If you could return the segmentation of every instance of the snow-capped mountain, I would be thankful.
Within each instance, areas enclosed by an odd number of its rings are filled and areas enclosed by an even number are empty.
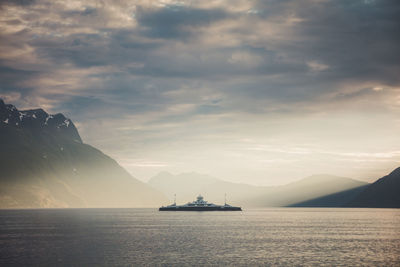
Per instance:
[[[166,199],[162,194],[134,178],[114,160],[92,146],[83,143],[76,128],[71,120],[61,114],[51,115],[40,109],[26,110],[20,111],[12,105],[6,104],[0,99],[0,208],[87,207],[133,207],[156,206],[165,203]]]
[[[10,104],[5,104],[0,98],[0,124],[6,124],[10,126],[28,130],[35,132],[43,132],[43,131],[52,133],[54,135],[58,135],[72,140],[76,142],[83,143],[76,128],[72,121],[60,113],[54,115],[50,115],[42,109],[23,110],[19,110],[14,106]]]

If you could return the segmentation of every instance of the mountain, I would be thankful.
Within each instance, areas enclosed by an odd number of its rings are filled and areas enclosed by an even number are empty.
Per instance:
[[[360,207],[383,208],[400,208],[400,167],[391,172],[391,173],[379,179],[375,182],[370,185],[357,195],[353,200],[349,202],[346,206],[351,207]]]
[[[291,207],[345,207],[348,203],[356,198],[358,194],[362,192],[364,190],[370,185],[368,184],[366,185],[361,186],[351,189],[342,191],[337,193],[331,194],[313,199],[289,205]]]
[[[149,185],[162,192],[172,200],[175,193],[177,196],[177,201],[181,203],[184,202],[193,201],[198,194],[204,195],[208,201],[222,203],[224,199],[225,192],[230,203],[236,204],[238,199],[242,199],[252,193],[259,191],[261,192],[262,188],[255,186],[245,184],[233,183],[221,180],[211,176],[192,172],[190,173],[184,173],[173,175],[167,172],[162,172],[151,178],[148,183]]]
[[[161,203],[165,203],[166,199],[163,194],[134,178],[114,160],[92,146],[84,144],[73,122],[62,114],[50,115],[42,109],[36,109],[19,111],[14,105],[5,104],[0,98],[0,208],[28,208],[59,207],[122,207],[157,206]]]
[[[256,196],[251,199],[252,206],[288,206],[320,197],[356,188],[364,185],[367,183],[349,178],[336,176],[325,174],[321,174],[319,175],[312,175],[285,185],[275,187],[262,196]]]
[[[202,193],[208,201],[221,203],[224,199],[224,194],[227,194],[229,203],[246,207],[271,207],[286,206],[301,202],[355,188],[365,185],[366,183],[348,178],[328,175],[314,175],[286,185],[272,187],[264,186],[256,186],[229,182],[205,175],[194,173],[186,173],[175,175],[163,172],[148,180],[150,185],[159,190],[172,199],[173,195],[177,193],[177,202],[184,202],[193,200],[197,194]]]

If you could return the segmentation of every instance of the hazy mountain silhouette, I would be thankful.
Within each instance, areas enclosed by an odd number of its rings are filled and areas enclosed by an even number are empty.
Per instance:
[[[364,190],[370,185],[368,184],[362,186],[347,190],[332,194],[301,202],[290,205],[288,206],[293,207],[343,207],[347,205],[348,203],[356,198],[358,194]]]
[[[247,207],[258,207],[285,206],[304,201],[358,187],[365,185],[366,183],[348,178],[326,175],[314,175],[286,185],[272,187],[264,186],[256,186],[229,182],[205,175],[194,173],[186,173],[175,175],[169,173],[163,172],[150,179],[149,184],[161,191],[171,199],[176,192],[178,202],[184,202],[192,200],[197,194],[201,193],[210,201],[215,201],[222,202],[224,199],[224,194],[227,193],[229,202],[235,205],[241,205]]]
[[[262,193],[263,188],[251,185],[227,182],[208,175],[200,174],[192,172],[193,173],[184,173],[173,175],[167,172],[162,172],[151,178],[148,183],[153,187],[162,192],[172,200],[175,193],[177,196],[177,201],[181,203],[184,202],[193,201],[198,194],[204,195],[208,201],[216,202],[220,203],[224,201],[224,194],[226,193],[230,202],[231,203],[235,203],[240,199],[246,198],[250,194],[256,192]]]
[[[6,105],[0,98],[0,208],[7,208],[70,207],[117,207],[156,206],[166,201],[166,196],[134,178],[128,173],[114,160],[95,148],[83,143],[73,122],[61,114],[51,115],[40,109],[19,111],[12,105]]]
[[[252,205],[259,206],[288,206],[297,203],[328,195],[359,187],[364,185],[367,183],[349,178],[336,176],[325,174],[318,175],[313,175],[285,185],[274,187],[273,190],[269,190],[265,195],[253,197],[251,200]]]
[[[377,180],[376,182],[340,192],[305,201],[299,202],[288,206],[297,207],[359,207],[382,208],[400,208],[400,168],[397,168],[388,175]]]
[[[370,185],[357,195],[353,200],[349,202],[346,206],[351,207],[363,207],[386,208],[400,208],[400,167],[391,172],[391,173],[379,179],[375,182]]]

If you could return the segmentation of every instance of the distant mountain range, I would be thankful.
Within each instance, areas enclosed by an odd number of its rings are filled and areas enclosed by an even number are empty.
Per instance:
[[[390,173],[390,174],[379,179],[375,182],[371,184],[365,185],[355,188],[313,199],[296,203],[290,206],[297,207],[359,207],[382,208],[400,208],[400,167]]]
[[[0,208],[48,208],[71,207],[153,207],[169,203],[177,193],[177,203],[192,201],[199,194],[203,194],[206,199],[212,202],[223,203],[226,192],[228,203],[245,207],[278,207],[282,206],[303,207],[373,207],[400,208],[400,167],[371,184],[344,177],[328,175],[314,175],[282,186],[259,186],[229,182],[210,176],[194,173],[184,173],[176,175],[163,172],[151,178],[147,184],[139,181],[133,177],[114,160],[92,146],[84,144],[73,122],[62,114],[50,115],[42,109],[18,110],[15,106],[4,103],[0,98]]]
[[[184,173],[175,175],[165,172],[158,174],[149,180],[149,184],[162,192],[171,199],[176,193],[178,202],[184,202],[192,200],[196,194],[202,193],[207,200],[223,203],[225,192],[228,196],[228,202],[237,205],[241,205],[245,207],[280,207],[284,206],[293,207],[353,207],[400,208],[400,167],[371,184],[359,181],[349,178],[326,175],[315,175],[284,185],[272,187],[257,186],[228,182],[210,176],[194,173]]]
[[[269,207],[286,206],[324,196],[356,188],[367,185],[367,183],[347,178],[328,175],[314,175],[286,185],[272,187],[262,186],[256,186],[229,182],[205,175],[194,173],[185,173],[174,175],[164,172],[151,178],[148,183],[172,199],[173,195],[177,193],[177,202],[186,202],[191,200],[199,193],[203,194],[208,201],[223,202],[225,193],[227,194],[229,203],[246,207]]]
[[[18,110],[14,105],[5,104],[0,98],[0,208],[89,207],[131,207],[156,206],[166,202],[165,196],[160,192],[134,178],[127,172],[114,160],[92,146],[83,143],[79,134],[73,122],[62,114],[50,115],[42,109],[24,110]]]
[[[198,194],[202,194],[209,201],[218,202],[220,203],[224,201],[224,195],[226,192],[230,203],[237,203],[243,199],[247,199],[249,195],[256,193],[262,195],[264,191],[263,188],[246,184],[234,183],[221,180],[211,176],[195,173],[184,173],[176,175],[173,175],[167,172],[162,172],[151,178],[148,183],[149,185],[162,192],[171,200],[172,200],[175,193],[177,196],[177,200],[179,203],[193,201]]]

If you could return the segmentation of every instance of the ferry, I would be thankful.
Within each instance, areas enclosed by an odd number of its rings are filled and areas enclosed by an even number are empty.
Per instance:
[[[182,205],[176,205],[176,198],[173,204],[167,206],[163,206],[159,208],[159,211],[242,211],[241,207],[232,206],[226,203],[226,198],[225,200],[225,204],[223,205],[218,205],[211,203],[208,202],[204,200],[203,196],[199,195],[195,201]]]

